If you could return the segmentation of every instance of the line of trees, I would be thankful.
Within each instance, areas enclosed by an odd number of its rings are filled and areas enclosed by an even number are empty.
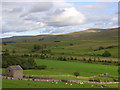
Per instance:
[[[44,69],[48,67],[44,65],[42,65],[38,66],[34,60],[33,58],[29,57],[25,58],[27,57],[23,57],[14,55],[10,56],[12,55],[3,55],[2,58],[2,68],[6,68],[12,65],[19,65],[24,69]]]
[[[29,54],[25,54],[21,56],[24,57],[31,57],[43,59],[49,59],[63,61],[77,61],[87,63],[93,63],[98,64],[111,65],[118,65],[118,61],[112,61],[104,60],[100,60],[99,56],[98,58],[90,58],[86,59],[86,58],[79,59],[76,57],[74,57],[70,56],[72,57],[58,56],[53,56],[46,54],[33,54],[35,55]]]
[[[114,48],[119,46],[113,45],[109,46],[106,47],[100,46],[96,49],[94,49],[94,51],[98,51],[104,49],[109,49]]]
[[[95,57],[94,59],[89,58],[89,59],[84,58],[80,60],[79,61],[87,63],[93,63],[97,64],[110,65],[114,65],[118,66],[118,61],[112,61],[104,60],[100,60],[100,59],[99,57],[97,61]]]

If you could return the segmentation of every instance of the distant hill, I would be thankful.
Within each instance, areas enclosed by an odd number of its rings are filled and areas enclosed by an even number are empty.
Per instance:
[[[17,39],[30,37],[31,36],[12,36],[14,37],[2,38],[2,40],[8,40]]]
[[[15,40],[15,41],[19,39],[19,41],[26,41],[24,40],[36,42],[37,41],[62,41],[60,40],[64,41],[68,40],[67,41],[71,40],[69,41],[74,40],[99,40],[103,39],[108,40],[114,40],[116,39],[117,41],[118,37],[118,28],[112,28],[110,29],[90,29],[82,31],[70,33],[65,34],[53,35],[44,35],[30,36],[16,36],[8,38],[3,38],[3,40]]]

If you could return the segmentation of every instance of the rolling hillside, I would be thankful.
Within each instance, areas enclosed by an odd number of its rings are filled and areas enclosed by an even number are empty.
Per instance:
[[[93,57],[92,53],[96,54],[95,56],[95,58],[97,54],[102,54],[105,50],[109,51],[112,55],[111,54],[111,58],[117,58],[118,56],[118,28],[114,28],[110,29],[88,29],[88,30],[71,33],[66,34],[54,35],[41,35],[28,37],[22,38],[18,38],[14,39],[14,38],[10,40],[4,40],[2,41],[8,45],[4,45],[3,43],[3,50],[8,49],[11,54],[14,49],[18,55],[25,54],[25,53],[28,54],[32,53],[33,54],[39,54],[42,52],[39,50],[35,52],[31,52],[32,49],[35,44],[38,45],[46,46],[46,50],[47,49],[51,50],[51,54],[57,56],[61,56],[59,55],[66,56],[73,56],[78,57],[78,58],[83,56],[88,57],[92,56]],[[93,51],[97,49],[101,46],[107,49],[105,49],[96,51]],[[112,48],[108,48],[106,47],[111,47],[112,45]]]

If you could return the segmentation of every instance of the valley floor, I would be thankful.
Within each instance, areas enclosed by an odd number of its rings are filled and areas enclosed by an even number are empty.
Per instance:
[[[90,78],[87,77],[90,77],[101,74],[102,73],[109,73],[109,76],[117,77],[118,73],[117,72],[118,68],[117,66],[105,65],[95,64],[75,62],[61,61],[51,60],[39,59],[35,59],[36,63],[39,65],[46,65],[47,67],[47,69],[43,70],[35,70],[33,69],[29,70],[25,70],[23,71],[24,75],[41,75],[42,78],[49,78],[61,80],[76,80],[89,81]],[[36,81],[30,81],[14,80],[3,79],[3,88],[102,88],[102,84],[96,84],[86,83],[82,84],[74,83],[70,83],[70,81],[67,85],[65,82],[57,82],[57,85],[56,82],[52,82]],[[118,86],[118,84],[103,84],[106,85],[104,88],[117,88]],[[108,80],[108,82],[114,82],[112,78],[106,77],[100,77],[96,79],[104,80]],[[72,74],[76,71],[80,73],[80,74],[79,78],[77,78]],[[4,68],[2,72],[5,73],[5,72]],[[67,75],[71,75],[68,78]],[[62,75],[66,75],[67,76],[60,76]],[[93,78],[95,78],[94,76]]]

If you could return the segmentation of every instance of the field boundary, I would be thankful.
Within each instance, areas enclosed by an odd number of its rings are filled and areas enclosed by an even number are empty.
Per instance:
[[[42,79],[34,79],[28,78],[30,79],[26,78],[22,78],[24,79],[20,79],[23,80],[36,81],[43,81],[52,82],[50,81],[57,82],[69,82],[81,84],[85,83],[89,83],[100,84],[119,84],[120,82],[92,82],[88,81],[76,80],[65,80],[51,79],[44,79],[46,78]],[[0,78],[4,79],[15,80],[19,80],[17,79],[12,77],[8,77],[2,76],[0,74]]]
[[[84,79],[88,79],[100,76],[101,75],[92,76],[88,77],[78,76],[77,77],[73,75],[25,75],[23,76],[27,78],[32,77],[42,77],[46,76],[50,77],[48,76],[52,77],[56,77],[60,76],[65,77],[74,77]]]
[[[46,76],[50,77],[48,76],[52,77],[56,77],[60,76],[65,77],[74,77],[84,79],[89,79],[101,76],[102,77],[117,78],[120,78],[118,77],[114,77],[101,75],[92,76],[88,77],[78,76],[77,77],[73,75],[25,75],[23,76],[27,78],[32,77],[44,77],[44,76],[48,77]]]

